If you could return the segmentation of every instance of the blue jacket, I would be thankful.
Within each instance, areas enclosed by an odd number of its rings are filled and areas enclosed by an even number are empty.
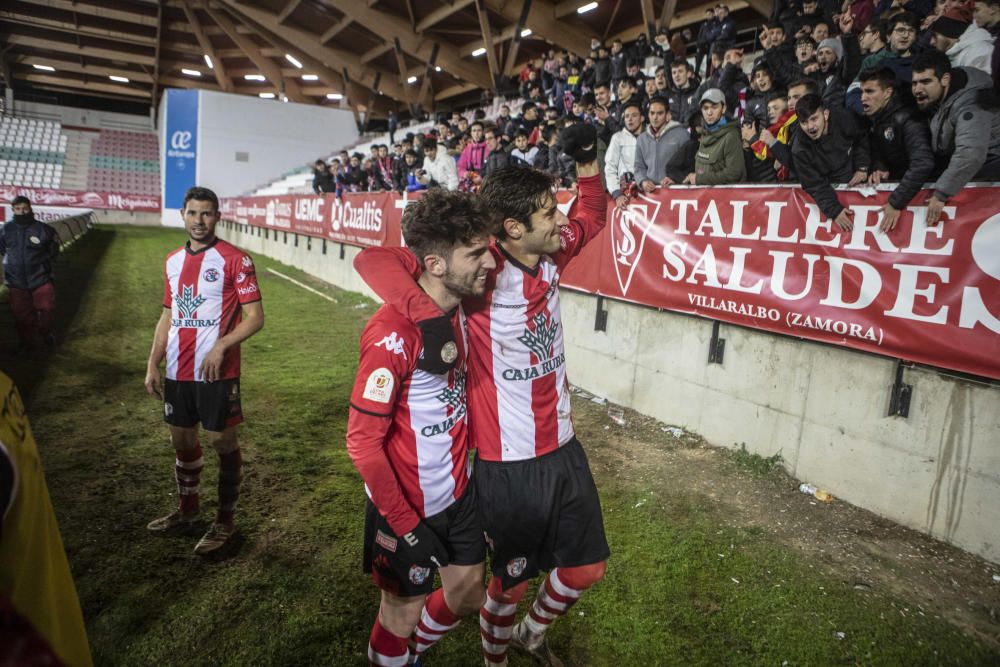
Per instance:
[[[51,226],[33,219],[26,224],[14,221],[7,222],[0,231],[0,254],[4,254],[3,265],[5,282],[9,287],[32,290],[52,281],[52,265],[59,252],[59,240],[55,231]]]

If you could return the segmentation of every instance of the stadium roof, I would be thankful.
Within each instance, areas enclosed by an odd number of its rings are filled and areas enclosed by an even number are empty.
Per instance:
[[[154,103],[165,87],[201,88],[320,104],[343,104],[381,117],[391,109],[401,112],[450,106],[484,88],[492,88],[497,73],[510,74],[554,45],[585,55],[592,37],[633,39],[646,28],[695,26],[718,0],[598,0],[595,8],[580,15],[577,10],[589,0],[257,0],[5,0],[0,8],[0,73],[13,88],[45,89],[145,103]],[[727,0],[740,27],[752,27],[771,11],[770,0]],[[487,34],[493,48],[484,48]]]

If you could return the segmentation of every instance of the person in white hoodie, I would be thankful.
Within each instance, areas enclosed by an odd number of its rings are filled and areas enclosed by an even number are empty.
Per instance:
[[[612,135],[605,157],[605,181],[607,190],[620,208],[624,208],[629,198],[622,193],[621,176],[626,173],[634,173],[635,163],[635,155],[637,140],[643,129],[643,119],[640,101],[634,101],[627,104],[623,110],[622,115],[624,126],[621,130]]]
[[[974,24],[971,6],[963,5],[948,10],[935,20],[930,29],[933,34],[932,43],[935,48],[946,55],[953,67],[973,67],[981,70],[988,74],[992,74],[992,61],[994,37],[985,29]]]
[[[422,171],[418,178],[420,183],[429,187],[439,186],[447,190],[456,190],[458,186],[458,179],[455,159],[445,151],[439,151],[436,139],[432,137],[426,137],[423,142],[424,159]]]

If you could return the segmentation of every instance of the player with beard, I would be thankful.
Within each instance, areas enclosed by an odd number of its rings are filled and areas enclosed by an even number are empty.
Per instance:
[[[170,253],[166,259],[163,311],[156,327],[145,378],[146,391],[164,400],[164,413],[176,455],[175,475],[178,487],[179,509],[148,524],[147,529],[159,532],[192,525],[199,515],[199,481],[203,463],[198,424],[219,457],[219,508],[213,524],[195,547],[195,552],[204,555],[220,549],[234,533],[234,513],[242,479],[242,460],[236,429],[243,419],[240,395],[240,343],[264,327],[264,315],[253,262],[249,255],[215,236],[215,228],[220,218],[218,199],[214,191],[195,186],[185,193],[182,214],[189,240],[185,246]],[[166,360],[166,379],[161,390],[160,363]]]
[[[559,139],[564,151],[576,160],[579,196],[568,217],[558,210],[551,176],[536,170],[513,168],[500,170],[484,182],[481,195],[500,219],[490,251],[495,261],[483,298],[465,299],[469,340],[469,416],[471,443],[477,450],[475,481],[481,517],[492,556],[492,578],[480,616],[484,656],[487,665],[505,665],[510,642],[549,665],[562,665],[548,647],[544,636],[551,623],[570,608],[583,592],[602,579],[609,554],[597,492],[584,451],[574,434],[566,372],[558,284],[564,268],[605,225],[606,199],[596,159],[596,132],[592,124],[567,127]],[[422,271],[418,263],[403,249],[369,248],[357,256],[354,266],[379,295],[416,321],[440,321],[441,309],[412,282]],[[516,606],[539,571],[548,571],[524,620],[515,627]]]
[[[380,307],[361,334],[359,369],[352,394],[347,436],[347,450],[365,482],[369,500],[366,506],[364,568],[382,591],[380,609],[372,629],[368,651],[370,664],[395,667],[409,664],[482,604],[485,550],[476,502],[476,488],[470,484],[469,441],[466,414],[466,324],[461,299],[481,297],[486,291],[488,275],[496,264],[489,250],[490,211],[473,195],[436,188],[406,208],[401,224],[409,258],[420,268],[419,289],[442,315],[434,322],[445,330],[450,345],[436,343],[438,331],[416,324],[391,305]],[[441,575],[442,587],[432,592],[436,569]]]

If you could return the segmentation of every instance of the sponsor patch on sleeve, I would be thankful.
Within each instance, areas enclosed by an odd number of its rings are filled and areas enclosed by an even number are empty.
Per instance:
[[[375,370],[368,377],[362,397],[366,399],[381,403],[390,403],[395,380],[389,369],[383,367]]]

